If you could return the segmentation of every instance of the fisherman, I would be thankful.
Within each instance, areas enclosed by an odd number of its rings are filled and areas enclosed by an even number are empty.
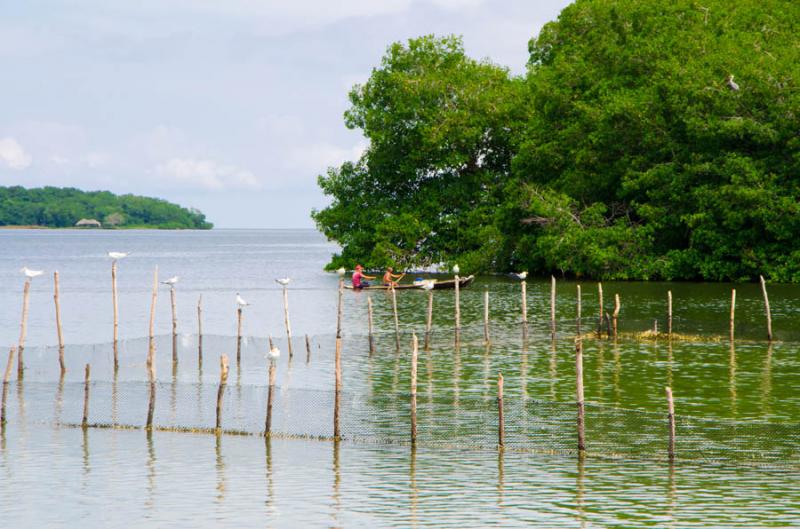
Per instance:
[[[401,274],[393,274],[393,267],[388,267],[383,277],[383,285],[389,287],[397,286],[400,279],[402,279],[406,275],[405,273]]]
[[[377,276],[369,276],[363,273],[363,267],[359,264],[355,266],[355,270],[352,276],[352,285],[354,289],[361,289],[370,286],[366,280],[374,280]]]

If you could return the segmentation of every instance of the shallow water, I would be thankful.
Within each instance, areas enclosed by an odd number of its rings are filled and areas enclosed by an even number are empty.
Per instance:
[[[0,343],[13,344],[18,338],[22,283],[19,266],[60,270],[68,373],[59,386],[50,277],[33,280],[24,383],[11,380],[8,403],[9,422],[0,438],[0,510],[8,527],[121,526],[414,527],[756,527],[788,527],[800,524],[796,486],[798,399],[795,389],[800,369],[797,353],[800,290],[795,286],[770,285],[775,335],[781,341],[769,347],[765,341],[763,303],[758,285],[737,285],[737,343],[727,341],[731,285],[605,283],[605,310],[621,294],[620,332],[631,333],[665,325],[666,290],[674,292],[674,332],[700,335],[701,341],[584,340],[588,445],[601,453],[616,445],[622,459],[599,456],[580,460],[557,450],[574,447],[574,388],[575,283],[558,281],[557,340],[549,339],[549,281],[528,281],[529,337],[521,337],[519,284],[506,278],[481,278],[462,293],[462,344],[453,347],[453,292],[434,292],[435,321],[431,351],[419,353],[420,448],[390,444],[406,439],[410,332],[424,333],[425,292],[397,292],[402,352],[396,352],[390,297],[373,292],[378,350],[370,356],[367,345],[366,293],[345,292],[343,371],[346,441],[311,440],[156,431],[73,428],[62,423],[79,423],[83,399],[82,364],[92,364],[90,421],[142,425],[147,404],[146,335],[153,266],[158,263],[162,277],[178,274],[179,339],[173,365],[167,288],[160,289],[158,312],[156,425],[212,428],[221,352],[231,357],[223,426],[258,433],[262,429],[267,374],[266,335],[271,333],[283,352],[277,363],[276,431],[330,437],[337,277],[320,271],[333,247],[311,231],[112,232],[0,230],[0,317]],[[714,463],[680,459],[674,466],[651,456],[663,446],[664,385],[674,388],[677,413],[718,422],[698,423],[717,445],[735,436],[758,436],[757,449],[772,448],[767,435],[780,436],[786,467],[754,468],[733,460]],[[133,252],[120,266],[121,366],[114,374],[111,335],[110,261],[103,256],[110,249]],[[533,452],[493,451],[496,376],[503,372],[510,441],[532,443]],[[294,357],[287,354],[280,288],[271,279],[289,274]],[[583,283],[583,331],[592,332],[598,319],[596,283]],[[234,295],[238,291],[253,304],[245,309],[245,340],[237,363]],[[794,437],[770,426],[748,432],[737,426],[713,437],[713,429],[731,420],[783,425]],[[483,346],[483,287],[490,289],[492,347]],[[195,302],[203,293],[205,331],[202,364],[197,346]],[[525,428],[563,409],[544,437]],[[688,451],[689,433],[680,424],[678,450]],[[725,447],[705,444],[703,449],[718,455]],[[304,334],[310,335],[311,353],[305,351]],[[655,441],[636,429],[658,432]],[[627,445],[646,439],[635,451]]]

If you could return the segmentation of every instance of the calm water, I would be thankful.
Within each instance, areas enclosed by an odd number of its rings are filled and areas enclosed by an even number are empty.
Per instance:
[[[66,428],[54,423],[80,421],[83,363],[92,363],[92,420],[141,425],[146,404],[144,360],[153,265],[158,264],[162,278],[178,274],[179,364],[171,363],[169,290],[160,290],[157,320],[159,395],[156,414],[159,425],[211,426],[221,352],[235,358],[235,292],[253,304],[245,310],[245,341],[240,362],[232,366],[226,401],[225,426],[258,431],[262,420],[266,335],[272,334],[284,352],[278,363],[278,427],[302,425],[310,433],[327,436],[330,421],[311,410],[291,408],[291,396],[306,392],[323,402],[330,397],[337,277],[320,271],[334,247],[311,231],[111,232],[0,231],[0,345],[17,342],[22,288],[21,265],[47,270],[49,274],[33,280],[25,384],[11,381],[8,424],[0,440],[0,511],[10,527],[115,526],[420,527],[755,527],[791,527],[800,524],[795,472],[751,468],[735,464],[666,463],[645,459],[574,458],[564,455],[467,450],[318,441],[179,433]],[[737,345],[711,337],[727,336],[731,285],[605,283],[606,311],[618,292],[621,297],[620,331],[636,332],[665,323],[666,290],[674,292],[675,332],[702,335],[704,343],[587,340],[585,347],[586,398],[603,407],[663,412],[663,386],[673,386],[679,414],[718,419],[800,422],[797,392],[800,288],[770,285],[776,343],[771,347],[759,340],[765,335],[763,305],[757,285],[737,285]],[[575,283],[558,282],[558,338],[553,346],[549,334],[549,282],[533,280],[527,285],[531,337],[524,343],[519,328],[519,284],[503,278],[481,278],[462,294],[463,347],[452,347],[453,293],[436,292],[433,350],[420,356],[419,387],[422,409],[438,410],[437,403],[491,402],[497,373],[504,373],[508,405],[533,400],[568,402],[574,398]],[[374,416],[378,401],[409,391],[408,355],[395,353],[390,297],[373,292],[379,350],[370,357],[366,347],[366,293],[345,293],[344,387]],[[133,253],[119,265],[122,366],[114,377],[111,350],[112,322],[108,249]],[[68,371],[63,387],[58,388],[51,272],[59,269]],[[404,352],[411,331],[424,331],[425,293],[409,291],[397,293]],[[281,292],[272,278],[291,275],[290,300],[295,358],[287,358]],[[596,326],[598,309],[596,283],[583,282],[583,330]],[[482,346],[483,287],[490,288],[493,348]],[[195,303],[203,293],[204,362],[197,356]],[[407,425],[359,421],[389,437],[406,434]],[[306,356],[304,334],[310,335],[312,355]]]

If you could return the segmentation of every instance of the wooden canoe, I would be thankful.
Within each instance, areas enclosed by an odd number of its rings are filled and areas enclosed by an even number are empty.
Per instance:
[[[455,289],[455,279],[450,279],[448,280],[434,281],[434,290]],[[410,283],[400,284],[395,286],[395,290],[415,289],[422,289],[421,285]],[[460,288],[468,287],[475,279],[474,274],[467,277],[459,278]],[[382,284],[380,285],[371,285],[357,290],[388,290],[391,288]],[[348,284],[344,288],[353,290],[352,285]]]

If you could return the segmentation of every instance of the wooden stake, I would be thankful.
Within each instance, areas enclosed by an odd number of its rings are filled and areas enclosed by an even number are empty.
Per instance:
[[[113,260],[111,273],[112,279],[112,292],[113,314],[113,342],[114,364],[115,371],[118,367],[119,363],[118,358],[118,342],[119,336],[118,332],[119,326],[118,296],[117,283],[117,260]]]
[[[276,365],[274,361],[270,361],[268,384],[268,391],[267,406],[265,426],[265,436],[269,437],[271,435],[272,413],[274,394],[274,389],[276,378]]]
[[[428,299],[426,321],[425,341],[424,345],[424,349],[428,351],[430,347],[430,339],[432,328],[433,299],[433,290],[428,290]]]
[[[10,381],[11,371],[13,367],[15,352],[16,354],[16,347],[12,346],[10,349],[6,366],[3,378],[2,395],[2,401],[0,404],[0,427],[4,426],[7,422],[6,417],[6,406],[8,391],[8,386]]]
[[[64,343],[60,310],[59,287],[59,275],[58,271],[54,271],[54,296],[55,314],[57,334],[59,359],[60,370],[62,374],[66,371],[64,355]]]
[[[84,430],[88,427],[89,403],[90,385],[90,364],[86,363],[85,368],[84,393],[84,402],[82,422],[81,425]]]
[[[289,358],[292,358],[293,354],[292,341],[291,329],[289,313],[288,298],[288,290],[287,286],[283,286],[283,296],[284,308],[285,324],[287,336],[287,343]]]
[[[554,340],[556,333],[556,280],[554,276],[551,276],[551,289],[550,304],[551,326],[551,335]]]
[[[391,292],[391,296],[393,312],[394,320],[395,331],[396,345],[396,351],[399,352],[400,350],[400,335],[399,320],[397,306],[396,293],[396,289],[392,285]]]
[[[767,320],[767,329],[768,341],[773,341],[771,311],[767,292],[766,285],[763,275],[761,275],[760,280],[764,301]]]
[[[458,342],[460,338],[461,322],[460,299],[460,279],[457,273],[454,277],[455,281],[455,323],[456,339]]]
[[[375,348],[373,329],[373,307],[372,300],[370,295],[367,296],[368,312],[368,332],[369,354],[374,354]]]
[[[410,404],[411,424],[411,442],[413,446],[416,443],[417,435],[417,374],[418,352],[418,340],[416,334],[412,334],[411,375],[411,400]]]
[[[732,341],[734,340],[735,320],[736,292],[736,289],[732,289],[731,295],[730,314],[730,340]]]
[[[580,454],[585,451],[585,414],[584,397],[583,374],[583,362],[582,341],[577,339],[576,344],[576,396],[577,408],[578,450]]]
[[[203,340],[202,317],[202,294],[200,294],[197,305],[198,343],[198,357],[200,362],[202,362],[203,348]]]
[[[603,288],[602,283],[598,283],[599,310],[598,314],[599,314],[597,333],[598,338],[602,337],[602,332],[605,312],[604,307]]]
[[[154,331],[155,313],[158,290],[158,266],[156,265],[154,269],[150,314],[149,327],[149,345],[147,363],[148,368],[153,368],[155,359],[155,348]]]
[[[271,351],[274,347],[273,339],[272,339],[271,335],[268,335],[268,346]]]
[[[503,376],[501,372],[498,376],[497,384],[498,394],[497,400],[498,404],[498,448],[503,451],[504,447],[504,416],[503,393]]]
[[[577,294],[576,317],[576,333],[579,340],[581,337],[581,330],[582,308],[582,304],[581,285],[577,285]]]
[[[339,278],[338,295],[337,318],[337,326],[336,337],[341,339],[341,326],[342,322],[343,302],[344,280],[343,278]]]
[[[148,409],[147,417],[146,422],[146,430],[151,432],[153,422],[155,405],[156,395],[156,386],[154,372],[151,370],[149,390]]]
[[[489,320],[490,316],[489,307],[489,291],[487,286],[484,292],[484,340],[486,344],[490,344],[490,331]]]
[[[612,322],[613,338],[616,339],[618,334],[618,318],[620,310],[620,299],[619,294],[615,294],[615,305],[614,309]]]
[[[673,396],[672,391],[670,387],[666,387],[665,389],[668,407],[669,442],[668,445],[668,454],[670,461],[674,460],[675,454],[676,431]]]
[[[311,348],[310,339],[308,334],[306,334],[305,337],[305,343],[307,355],[306,362],[309,363],[310,361],[311,352]]]
[[[243,320],[243,311],[242,307],[237,307],[237,347],[236,351],[237,363],[241,362],[240,361],[241,355],[242,330]],[[271,337],[270,338],[270,349],[272,348]]]
[[[177,346],[177,320],[176,297],[176,292],[175,287],[171,285],[170,288],[171,316],[172,314],[172,354],[173,364],[177,363],[178,359]]]
[[[672,334],[673,313],[672,312],[672,293],[670,289],[668,292],[668,304],[667,333],[669,338],[671,338]]]
[[[339,336],[336,340],[335,353],[335,387],[334,410],[334,440],[337,441],[341,439],[340,432],[339,416],[340,412],[340,396],[342,383],[341,376],[341,350],[342,344],[341,339]]]
[[[22,379],[24,375],[24,364],[23,355],[27,330],[27,323],[29,304],[29,295],[31,283],[30,279],[26,279],[23,292],[23,308],[18,350],[17,362],[18,378]]]
[[[220,358],[220,381],[218,389],[216,405],[216,430],[218,434],[221,429],[222,409],[224,393],[228,375],[228,357],[224,353]]]
[[[527,325],[528,320],[527,317],[527,283],[524,279],[521,283],[521,310],[522,322],[524,326]]]

